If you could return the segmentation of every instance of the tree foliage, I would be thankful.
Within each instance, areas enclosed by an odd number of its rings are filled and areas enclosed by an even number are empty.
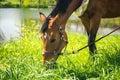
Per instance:
[[[3,2],[0,2],[1,6],[2,7],[48,7],[50,5],[55,5],[56,4],[56,0],[0,0],[1,1]],[[11,4],[8,4],[9,3]],[[16,6],[16,5],[17,5],[18,6]]]

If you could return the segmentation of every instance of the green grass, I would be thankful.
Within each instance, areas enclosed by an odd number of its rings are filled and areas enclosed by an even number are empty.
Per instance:
[[[91,57],[88,52],[88,48],[87,48],[76,54],[70,54],[70,52],[79,48],[87,44],[87,36],[83,34],[74,33],[68,32],[69,43],[65,52],[63,56],[60,56],[56,62],[56,64],[48,66],[42,65],[41,57],[42,49],[41,42],[39,34],[39,28],[34,26],[34,22],[30,25],[23,25],[22,30],[24,34],[21,35],[22,37],[15,41],[13,40],[5,44],[0,46],[0,80],[87,80],[119,80],[120,78],[120,35],[113,35],[109,36],[102,40],[96,43],[98,47],[98,53]],[[96,37],[98,38],[102,35],[100,35]]]

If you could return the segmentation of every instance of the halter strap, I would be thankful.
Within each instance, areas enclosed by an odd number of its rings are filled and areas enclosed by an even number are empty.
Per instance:
[[[53,51],[43,51],[42,55],[62,55],[62,53],[58,51],[60,48],[63,41],[67,44],[68,42],[65,38],[62,27],[60,25],[58,29],[59,31],[60,37],[60,41],[58,47]],[[56,25],[58,26],[57,23]]]

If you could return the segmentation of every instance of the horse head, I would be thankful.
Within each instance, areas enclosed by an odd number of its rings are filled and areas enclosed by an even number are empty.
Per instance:
[[[40,13],[40,19],[43,23],[41,30],[41,37],[43,45],[44,51],[43,49],[42,60],[43,65],[46,61],[53,61],[57,60],[58,56],[62,54],[61,51],[67,44],[68,41],[64,26],[65,25],[60,25],[57,20],[59,15],[57,15],[54,17],[49,16],[47,17],[42,13]]]

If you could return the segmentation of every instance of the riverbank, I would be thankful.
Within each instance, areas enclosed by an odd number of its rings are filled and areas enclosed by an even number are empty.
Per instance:
[[[36,4],[38,5],[34,4],[22,5],[20,3],[16,3],[6,2],[0,2],[0,8],[48,8],[48,6],[46,5],[42,5]]]
[[[3,41],[7,40],[7,41],[11,39],[12,38],[14,38],[14,36],[19,36],[21,33],[21,28],[23,24],[26,25],[37,25],[41,27],[42,26],[42,22],[39,19],[39,12],[43,12],[46,16],[48,16],[52,9],[50,8],[38,8],[40,9],[36,8],[0,8],[0,28],[2,33],[0,33],[0,36],[4,38],[0,38]],[[73,14],[69,19],[66,25],[66,31],[71,32],[73,32],[81,34],[86,34],[86,32],[83,25],[82,24],[80,20],[77,15]],[[100,27],[98,31],[98,34],[106,34],[113,30],[116,26],[114,25],[119,25],[120,19],[118,18],[116,19],[108,19],[102,20]],[[120,34],[120,30],[119,30],[112,34]],[[3,42],[0,41],[2,44]]]

